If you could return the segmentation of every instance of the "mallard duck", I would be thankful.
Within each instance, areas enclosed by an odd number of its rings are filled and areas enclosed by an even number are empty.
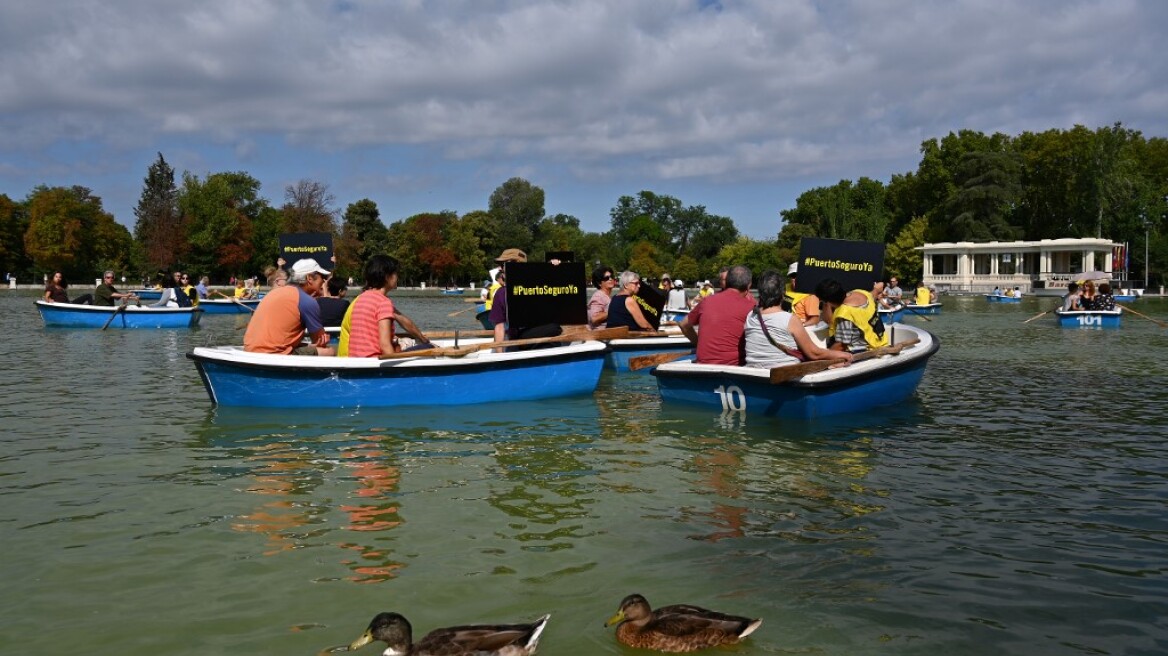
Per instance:
[[[491,656],[529,656],[536,652],[539,638],[551,615],[544,615],[533,623],[501,625],[472,625],[441,628],[430,632],[417,643],[412,643],[412,628],[408,620],[398,613],[384,612],[375,616],[362,636],[348,646],[350,651],[358,649],[374,641],[384,641],[389,647],[383,652],[384,656],[467,656],[472,655]]]
[[[607,621],[605,627],[620,623],[615,632],[619,641],[631,647],[668,652],[688,652],[718,645],[738,643],[761,625],[762,620],[729,615],[690,605],[673,605],[662,607],[654,611],[644,597],[638,594],[632,594],[623,599],[616,614]]]

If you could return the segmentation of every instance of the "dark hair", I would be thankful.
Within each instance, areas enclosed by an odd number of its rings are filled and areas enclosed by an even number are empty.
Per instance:
[[[598,288],[603,281],[604,277],[607,273],[610,277],[614,275],[612,268],[606,266],[600,265],[595,267],[592,273],[592,285]]]
[[[65,277],[63,272],[58,270],[53,272],[49,277],[50,285],[56,276],[60,273],[61,277],[60,288],[64,289],[68,288],[68,283]]]
[[[337,275],[332,275],[327,282],[327,288],[330,295],[336,297],[343,293],[347,290],[347,282]]]
[[[399,264],[397,260],[391,256],[382,254],[378,254],[371,257],[367,263],[364,270],[365,285],[366,289],[374,289],[381,288],[389,277],[397,273],[399,269]]]
[[[735,265],[728,270],[726,280],[726,284],[727,288],[743,292],[748,289],[752,278],[752,273],[749,268],[744,265]]]
[[[1111,288],[1108,282],[1104,282],[1099,285],[1098,290],[1101,294],[1111,294]]]
[[[831,278],[827,278],[820,281],[815,288],[814,294],[822,301],[838,305],[843,304],[847,294],[839,282]]]
[[[1074,282],[1070,282],[1069,284],[1068,282],[1068,291],[1069,293],[1073,293],[1077,291],[1079,287],[1078,284]]]
[[[785,288],[785,278],[780,272],[773,270],[767,270],[760,275],[758,283],[759,303],[759,308],[764,309],[781,305],[784,298]]]

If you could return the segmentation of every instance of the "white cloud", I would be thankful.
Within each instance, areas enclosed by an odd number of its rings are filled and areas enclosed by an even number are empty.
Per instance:
[[[887,2],[742,1],[707,7],[695,0],[448,2],[217,0],[195,3],[166,0],[131,0],[100,4],[63,0],[53,3],[7,3],[0,14],[0,158],[9,163],[37,162],[45,149],[152,150],[169,138],[223,147],[239,161],[229,168],[264,176],[265,143],[277,142],[305,154],[385,147],[426,148],[435,162],[470,163],[469,184],[483,174],[556,167],[585,181],[627,175],[645,183],[685,178],[723,185],[825,173],[851,179],[912,159],[921,140],[959,129],[1016,132],[1122,122],[1151,136],[1168,134],[1168,81],[1161,44],[1168,6],[1155,0]],[[19,183],[5,171],[4,188]],[[305,177],[286,170],[279,179]],[[409,179],[395,171],[388,180]]]

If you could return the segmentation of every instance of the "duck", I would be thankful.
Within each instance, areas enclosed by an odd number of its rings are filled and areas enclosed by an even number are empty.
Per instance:
[[[605,624],[606,628],[617,623],[616,636],[620,642],[631,647],[666,652],[689,652],[719,645],[735,644],[753,632],[761,625],[763,620],[725,614],[686,604],[671,605],[652,610],[645,597],[639,594],[630,594],[621,601],[618,611]]]
[[[363,635],[349,645],[348,650],[354,651],[374,641],[380,641],[389,645],[382,655],[390,656],[528,656],[535,654],[540,636],[551,616],[544,615],[532,623],[485,625],[469,625],[435,629],[426,635],[417,643],[412,643],[412,628],[408,620],[400,614],[392,612],[381,612],[373,618]]]

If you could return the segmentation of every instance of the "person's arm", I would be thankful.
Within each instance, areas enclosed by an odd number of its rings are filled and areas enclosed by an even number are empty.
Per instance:
[[[653,330],[652,326],[645,318],[634,296],[630,295],[625,300],[626,309],[640,328],[644,330]]]
[[[378,340],[381,355],[391,355],[395,352],[392,339],[392,320],[388,318],[383,318],[378,321]]]
[[[820,302],[817,296],[813,294],[805,297],[800,301],[805,314],[805,318],[803,322],[803,326],[815,326],[821,321],[820,308]]]
[[[690,317],[686,316],[678,325],[678,326],[682,332],[692,344],[696,345],[698,342],[698,334],[696,330],[689,321]]]
[[[399,311],[395,313],[395,318],[405,331],[420,344],[427,343],[429,341],[412,320],[407,316]]]
[[[43,298],[44,301],[52,303],[53,301],[51,292],[47,287],[44,293]]]
[[[816,345],[801,322],[796,317],[792,317],[788,329],[794,339],[799,350],[805,357],[811,360],[841,359],[850,364],[855,357],[849,352],[822,348]]]

